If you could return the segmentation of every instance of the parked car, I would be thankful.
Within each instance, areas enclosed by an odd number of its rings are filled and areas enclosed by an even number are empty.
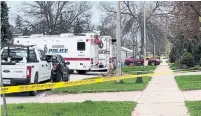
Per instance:
[[[148,65],[152,65],[153,66],[161,64],[160,63],[160,59],[158,58],[149,58],[148,63]]]
[[[70,74],[70,70],[68,66],[70,64],[66,63],[65,62],[62,56],[58,54],[56,55],[48,55],[47,53],[47,57],[48,61],[52,61],[50,62],[52,66],[51,74],[51,78],[52,82],[68,81],[69,81]]]
[[[135,58],[131,57],[132,58],[126,58],[125,61],[125,65],[130,65],[134,63],[134,65],[139,65],[137,66],[145,64],[144,63],[144,58],[141,56],[137,55]]]
[[[51,68],[46,59],[46,55],[45,55],[44,51],[34,46],[33,46],[13,45],[12,46],[4,47],[1,51],[1,61],[2,67],[1,74],[2,72],[3,85],[13,85],[32,84],[36,84],[41,82],[48,81],[50,80]],[[35,96],[37,91],[31,91],[30,90],[29,95],[34,96]]]
[[[134,65],[139,66],[145,65],[144,64],[144,60],[143,56],[136,56],[135,58],[131,57],[132,58],[126,58],[125,61],[125,65],[130,65],[134,63]],[[152,65],[153,66],[161,64],[160,63],[160,59],[156,58],[149,58],[148,61],[148,65]]]

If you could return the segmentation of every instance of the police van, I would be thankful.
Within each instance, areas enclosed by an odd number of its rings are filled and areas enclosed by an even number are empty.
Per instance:
[[[113,55],[112,50],[113,49],[112,38],[109,36],[101,36],[101,41],[102,41],[100,45],[99,43],[99,67],[102,68],[108,68],[109,64],[112,60],[112,53]]]
[[[80,74],[84,74],[89,71],[96,71],[107,70],[107,67],[103,67],[99,66],[101,65],[99,61],[99,53],[100,47],[102,44],[101,37],[96,33],[85,33],[77,35],[76,35],[69,33],[63,33],[65,34],[57,35],[48,35],[36,34],[29,36],[20,36],[16,38],[14,38],[14,44],[31,45],[35,45],[39,47],[44,50],[47,54],[60,54],[64,59],[67,63],[71,71],[71,72],[75,70]]]

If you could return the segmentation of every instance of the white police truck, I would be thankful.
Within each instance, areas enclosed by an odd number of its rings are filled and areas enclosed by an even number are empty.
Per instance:
[[[51,68],[51,67],[46,59],[46,56],[43,50],[38,48],[34,46],[29,46],[15,45],[11,45],[13,46],[4,47],[1,51],[2,77],[4,86],[5,85],[14,85],[31,84],[35,84],[46,81],[50,80]],[[34,96],[36,95],[36,91],[31,91],[30,90],[29,95]]]

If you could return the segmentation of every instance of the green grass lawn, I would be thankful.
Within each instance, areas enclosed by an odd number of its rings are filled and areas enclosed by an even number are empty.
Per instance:
[[[184,69],[176,70],[179,69],[176,65],[175,63],[169,63],[169,66],[171,70],[174,70],[174,72],[181,72],[179,71],[183,72],[181,71],[190,72],[196,72],[201,69],[201,67],[199,65],[195,65],[195,66],[188,69]]]
[[[176,63],[169,63],[169,66],[171,70],[176,70],[177,68],[175,64]]]
[[[143,83],[137,84],[138,83],[134,83],[136,82],[136,78],[129,79],[125,79],[124,78],[123,83],[118,83],[115,81],[111,81],[99,83],[84,85],[76,86],[72,87],[60,88],[52,90],[51,93],[83,93],[100,92],[112,92],[129,91],[140,91],[145,89],[148,83],[151,79],[151,77],[143,77],[142,80],[143,78]]]
[[[201,75],[187,75],[183,76],[176,76],[175,78],[179,88],[182,90],[197,90],[201,89]]]
[[[9,112],[8,116],[130,116],[136,104],[135,102],[99,102],[85,101],[87,102],[79,103],[36,103],[16,104],[9,104],[8,107],[8,112]],[[3,109],[1,112],[2,116],[3,111]],[[1,105],[2,109],[4,108]]]
[[[131,72],[127,72],[127,74],[135,75],[140,74],[144,74],[155,73],[152,71],[140,71],[140,73],[137,72],[139,71],[129,71]]]
[[[191,116],[201,116],[201,101],[186,101],[185,103],[188,109],[188,111],[189,111]]]
[[[136,75],[138,71],[142,73],[140,74],[144,74],[153,73],[153,72],[156,68],[158,66],[133,66],[135,67],[130,66],[128,67],[126,67],[122,68],[122,71],[129,74],[133,74]]]

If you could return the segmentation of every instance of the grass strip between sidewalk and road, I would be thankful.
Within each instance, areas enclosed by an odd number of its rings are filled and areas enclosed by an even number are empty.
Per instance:
[[[200,116],[201,114],[201,101],[185,101],[186,107],[187,105],[188,111],[189,111],[191,116]]]
[[[201,89],[201,75],[185,75],[181,76],[177,76],[175,77],[178,87],[182,90],[197,90]]]
[[[153,71],[158,67],[156,66],[133,66],[135,67],[131,66],[127,66],[129,67],[123,67],[122,70],[124,72],[137,71]]]
[[[129,74],[136,75],[139,71],[140,73],[141,74],[146,74],[153,73],[153,72],[156,68],[158,66],[136,66],[132,67],[134,66],[130,66],[128,67],[124,67],[122,68],[122,72]]]
[[[136,83],[136,78],[126,79],[123,80],[123,83],[118,83],[115,81],[111,81],[99,83],[84,85],[77,86],[71,87],[60,88],[52,90],[50,93],[85,93],[102,92],[112,92],[129,91],[141,91],[145,89],[148,84],[148,83],[151,79],[151,77],[142,77],[143,81],[143,83]]]
[[[136,105],[136,103],[134,102],[104,102],[106,101],[98,102],[86,101],[82,103],[34,103],[14,104],[9,104],[8,107],[8,116],[130,116],[132,112]],[[2,110],[1,109],[1,114],[3,114],[3,106],[1,106]]]

